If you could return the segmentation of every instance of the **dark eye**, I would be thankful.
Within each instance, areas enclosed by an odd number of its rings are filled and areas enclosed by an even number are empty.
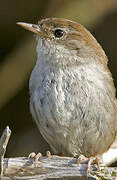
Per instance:
[[[63,31],[60,29],[56,29],[54,34],[55,36],[55,37],[59,38],[63,36]]]

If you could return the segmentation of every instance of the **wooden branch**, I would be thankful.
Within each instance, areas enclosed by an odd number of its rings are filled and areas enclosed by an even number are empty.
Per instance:
[[[104,178],[108,180],[110,179],[113,180],[117,178],[117,168],[104,167],[100,167],[99,171],[93,166],[91,166],[90,172],[87,172],[87,162],[85,162],[79,165],[77,163],[76,164],[77,160],[76,158],[68,157],[62,157],[53,155],[49,158],[44,156],[39,159],[39,161],[34,161],[33,159],[29,159],[25,157],[11,158],[3,158],[11,131],[10,131],[8,127],[7,127],[3,133],[3,134],[0,140],[0,149],[1,160],[2,167],[1,170],[1,179],[4,180],[37,180],[54,179],[56,178],[60,180],[68,179],[70,180],[74,179],[87,180],[85,179],[94,180],[98,180]]]
[[[52,156],[51,158],[43,157],[35,164],[32,160],[28,160],[26,157],[16,158],[4,159],[4,176],[7,177],[11,177],[7,179],[19,179],[19,177],[22,179],[40,179],[38,180],[53,178],[61,178],[61,179],[65,177],[80,177],[81,180],[87,179],[89,178],[93,180],[93,179],[97,179],[92,175],[87,175],[86,170],[86,164],[81,164],[83,165],[79,166],[76,164],[76,159],[71,158],[67,157]],[[92,178],[90,177],[92,176]]]
[[[4,170],[3,173],[2,179],[9,180],[15,179],[16,180],[21,179],[26,180],[30,179],[32,180],[37,179],[42,180],[52,178],[64,179],[66,177],[70,179],[71,178],[75,179],[74,178],[82,180],[87,180],[85,179],[94,180],[98,180],[102,178],[109,180],[109,179],[113,180],[117,178],[117,168],[104,167],[100,167],[100,170],[97,171],[93,169],[88,173],[87,173],[86,169],[87,163],[85,164],[80,164],[79,167],[76,163],[76,159],[74,158],[66,157],[54,156],[54,154],[51,158],[43,157],[35,164],[33,161],[34,160],[29,160],[29,159],[25,157],[13,158],[4,158],[3,163]]]
[[[7,145],[11,134],[11,131],[8,126],[7,126],[2,135],[0,139],[0,174],[2,177],[3,173],[3,160],[6,150]]]

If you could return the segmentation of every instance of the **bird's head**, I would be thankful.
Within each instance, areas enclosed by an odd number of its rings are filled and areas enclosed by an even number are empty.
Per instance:
[[[35,33],[36,33],[39,38],[39,43],[41,40],[41,45],[38,46],[37,51],[44,51],[46,55],[50,53],[50,55],[57,55],[58,59],[59,58],[65,57],[63,58],[66,62],[69,58],[74,64],[74,60],[75,58],[75,62],[86,63],[92,61],[96,61],[105,64],[107,63],[107,59],[105,54],[103,50],[96,40],[91,34],[88,30],[78,23],[66,19],[58,18],[49,18],[39,21],[38,25],[34,24],[25,23],[21,22],[17,23],[26,29]]]

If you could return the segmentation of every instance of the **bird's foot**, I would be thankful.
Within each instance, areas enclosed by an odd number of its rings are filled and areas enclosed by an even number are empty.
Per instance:
[[[50,151],[46,151],[46,156],[47,158],[51,158],[52,156]]]
[[[78,165],[82,163],[87,161],[88,163],[88,158],[87,158],[83,155],[81,154],[77,159],[77,163]]]
[[[38,167],[40,158],[42,157],[42,154],[40,152],[36,154],[35,152],[31,152],[28,157],[28,159],[34,160],[33,161],[33,163],[34,167]]]
[[[33,161],[34,166],[37,167],[38,167],[39,162],[42,157],[42,154],[40,152],[36,154],[35,152],[31,152],[28,157],[28,159],[32,159]],[[51,158],[51,152],[50,151],[46,151],[46,156],[47,158]],[[40,163],[41,163],[41,162],[40,161]]]
[[[98,157],[96,156],[94,157],[92,157],[88,158],[88,160],[87,169],[89,170],[91,166],[92,168],[92,164],[94,169],[95,168],[98,169],[100,164],[100,161]]]
[[[100,162],[98,157],[96,156],[97,157],[92,157],[88,158],[83,155],[80,155],[77,160],[77,164],[79,165],[84,163],[85,165],[86,163],[86,168],[87,172],[90,172],[90,170],[98,169],[99,167],[99,162]]]

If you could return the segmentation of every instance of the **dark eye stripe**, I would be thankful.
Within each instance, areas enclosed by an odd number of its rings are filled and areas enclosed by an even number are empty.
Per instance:
[[[56,29],[54,33],[55,37],[59,38],[63,36],[63,31],[60,29]]]

